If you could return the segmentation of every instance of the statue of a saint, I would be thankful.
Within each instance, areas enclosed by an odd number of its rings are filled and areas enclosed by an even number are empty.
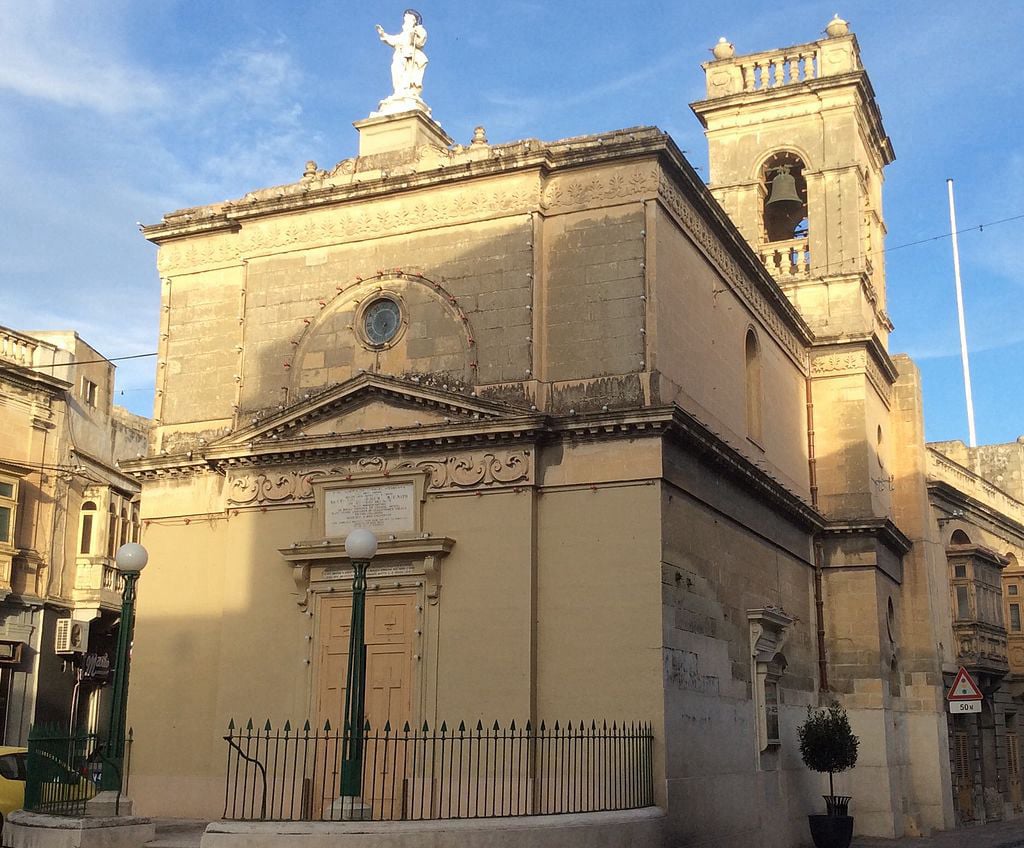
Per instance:
[[[427,33],[422,24],[422,16],[412,8],[404,11],[403,25],[401,31],[394,35],[387,34],[379,24],[376,29],[381,41],[394,49],[391,67],[393,94],[380,104],[381,112],[387,112],[400,108],[426,108],[421,103],[422,84],[424,73],[428,60],[422,49],[426,42]]]

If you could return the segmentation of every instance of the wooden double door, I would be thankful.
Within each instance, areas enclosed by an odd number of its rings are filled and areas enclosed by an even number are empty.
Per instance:
[[[416,611],[416,594],[395,594],[373,593],[366,596],[364,633],[367,658],[365,714],[372,730],[364,752],[363,797],[368,803],[372,798],[374,818],[396,818],[401,811],[404,776],[402,753],[394,744],[373,740],[383,734],[385,726],[389,721],[392,733],[401,731],[406,721],[413,723],[413,706]],[[317,714],[320,728],[328,719],[333,729],[342,727],[351,619],[351,596],[322,596],[319,611],[319,649],[317,671]],[[340,755],[325,763],[324,774],[316,793],[321,804],[329,806],[338,791]]]

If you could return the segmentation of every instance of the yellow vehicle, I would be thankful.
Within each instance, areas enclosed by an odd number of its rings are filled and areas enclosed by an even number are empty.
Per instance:
[[[27,749],[23,747],[8,747],[0,746],[0,828],[8,813],[23,808],[25,791],[27,767]]]

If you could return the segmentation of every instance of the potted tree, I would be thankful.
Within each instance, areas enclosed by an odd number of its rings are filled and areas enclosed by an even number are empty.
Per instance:
[[[798,729],[801,757],[809,769],[829,775],[829,795],[823,796],[826,803],[826,815],[808,815],[812,838],[817,848],[848,848],[852,838],[853,818],[848,814],[849,796],[837,796],[834,792],[834,774],[851,768],[856,764],[859,740],[852,732],[846,712],[837,702],[824,709],[808,709],[807,719]]]

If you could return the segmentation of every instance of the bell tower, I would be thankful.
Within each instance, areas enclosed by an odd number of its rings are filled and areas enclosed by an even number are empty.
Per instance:
[[[808,357],[816,444],[817,507],[833,521],[885,523],[893,518],[894,480],[886,454],[891,432],[893,385],[898,374],[886,350],[891,324],[886,312],[882,203],[883,169],[894,157],[854,35],[838,16],[829,23],[823,39],[791,47],[739,56],[724,38],[714,47],[714,60],[705,63],[707,98],[691,105],[706,129],[710,164],[710,189],[813,331],[815,338]]]
[[[739,57],[724,38],[714,47],[714,60],[704,64],[707,98],[691,105],[707,132],[710,166],[710,189],[820,339],[876,336],[884,346],[891,325],[885,310],[885,281],[882,251],[885,230],[882,214],[883,169],[894,158],[855,37],[838,17],[829,23],[824,40]]]

